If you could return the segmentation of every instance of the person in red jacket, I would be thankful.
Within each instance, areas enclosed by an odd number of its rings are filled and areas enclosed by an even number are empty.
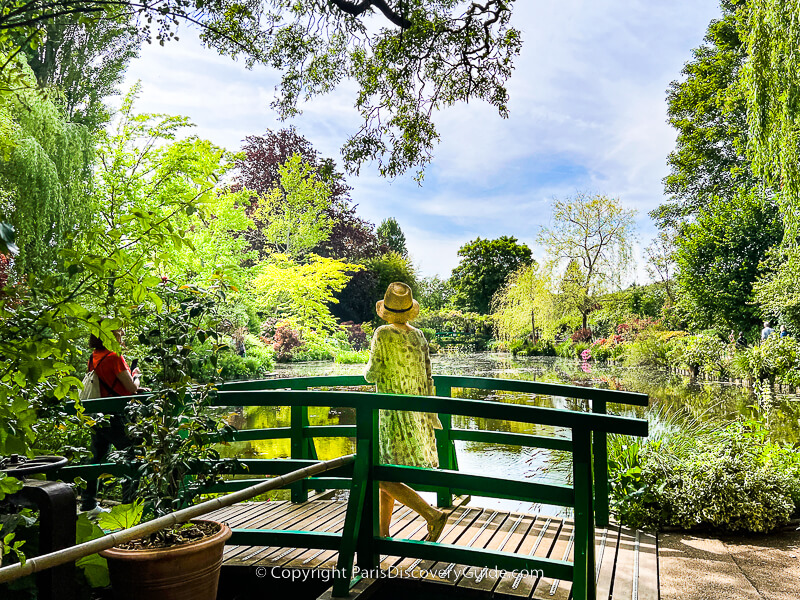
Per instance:
[[[131,370],[124,357],[106,348],[101,339],[92,334],[89,340],[89,346],[94,350],[87,364],[88,371],[95,371],[100,385],[100,397],[113,397],[133,395],[139,392],[140,375],[138,369]],[[92,463],[101,463],[105,458],[112,444],[118,450],[129,447],[132,441],[126,435],[125,425],[122,415],[113,414],[106,424],[92,428]],[[96,499],[98,483],[97,478],[88,479],[86,489],[82,495],[81,510],[87,512],[91,515],[96,515],[106,510],[99,506]],[[137,486],[133,482],[125,481],[123,485],[123,502],[131,502]],[[123,330],[119,329],[113,332],[118,342],[122,343]]]

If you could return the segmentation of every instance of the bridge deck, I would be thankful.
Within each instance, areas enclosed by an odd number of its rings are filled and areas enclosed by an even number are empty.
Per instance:
[[[572,561],[572,521],[568,519],[508,512],[492,509],[464,506],[452,513],[440,541],[446,543]],[[656,538],[650,535],[613,525],[596,531],[597,598],[601,600],[656,600],[658,596]],[[380,566],[392,577],[423,579],[442,585],[503,598],[569,599],[571,582],[539,578],[534,574],[512,574],[423,560],[385,556]],[[315,500],[300,504],[279,501],[244,503],[211,513],[208,517],[227,522],[233,528],[296,530],[341,532],[344,523],[346,503],[332,500]],[[224,564],[229,566],[298,569],[334,569],[338,555],[336,551],[230,545],[225,547]],[[425,521],[405,507],[396,503],[391,530],[392,537],[419,540],[426,535]]]

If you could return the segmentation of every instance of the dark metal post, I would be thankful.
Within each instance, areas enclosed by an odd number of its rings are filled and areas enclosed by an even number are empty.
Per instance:
[[[39,554],[45,554],[75,545],[76,525],[77,516],[75,495],[72,487],[62,482],[26,479],[22,489],[14,495],[27,504],[35,505],[39,511],[40,528],[39,539]],[[37,593],[40,600],[73,600],[76,596],[74,573],[74,563],[70,563],[36,574]]]

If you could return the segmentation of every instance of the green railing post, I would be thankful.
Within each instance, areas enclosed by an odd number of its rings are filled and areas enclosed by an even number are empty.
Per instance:
[[[290,444],[291,458],[296,459],[309,459],[307,441],[304,435],[304,428],[309,426],[308,415],[308,410],[307,406],[292,406],[290,410],[290,421],[291,431]],[[305,479],[291,485],[291,500],[294,504],[308,501],[308,492]]]
[[[365,491],[363,505],[363,511],[358,530],[357,545],[358,566],[362,570],[374,570],[379,566],[380,558],[375,549],[374,539],[379,536],[379,483],[374,479],[373,468],[379,461],[379,448],[378,444],[379,426],[379,413],[378,409],[358,407],[356,414],[357,438],[357,448],[359,453],[366,453],[367,472],[364,481]]]
[[[451,470],[458,470],[457,460],[454,443],[451,436],[452,428],[452,416],[449,414],[438,414],[439,418],[442,424],[442,430],[435,430],[435,434],[437,447],[437,452],[440,468]],[[440,507],[447,507],[452,505],[453,499],[452,489],[448,488],[441,488],[437,493],[437,505]],[[452,388],[448,384],[440,383],[442,384],[435,383],[435,391],[437,396],[450,397],[452,393]]]
[[[593,508],[593,491],[591,429],[573,428],[573,481],[575,497],[574,532],[574,558],[573,599],[578,600],[596,600],[594,542],[595,534]]]
[[[335,597],[343,597],[347,596],[352,585],[361,578],[352,578],[355,553],[364,512],[365,501],[370,483],[371,460],[369,439],[361,439],[358,443],[352,482],[337,564],[332,594]]]
[[[603,432],[594,432],[593,439],[594,473],[595,477],[595,523],[597,527],[606,527],[609,523],[609,502],[608,467],[608,453],[607,434]],[[607,414],[607,401],[592,399],[592,412],[596,414]]]

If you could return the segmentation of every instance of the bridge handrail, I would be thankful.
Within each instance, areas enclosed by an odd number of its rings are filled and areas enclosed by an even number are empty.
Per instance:
[[[435,375],[436,396],[411,396],[348,391],[308,390],[307,387],[346,387],[368,385],[361,376],[308,377],[239,382],[223,385],[211,401],[217,406],[291,406],[291,428],[283,428],[268,437],[290,437],[292,461],[242,460],[254,475],[270,473],[283,461],[296,466],[299,459],[316,459],[313,438],[325,434],[356,436],[357,458],[351,472],[335,473],[339,487],[351,488],[345,530],[341,538],[338,572],[350,572],[357,549],[361,569],[376,568],[380,553],[426,558],[439,551],[438,559],[481,567],[513,565],[517,568],[544,569],[552,577],[574,581],[573,591],[575,598],[590,598],[594,580],[594,524],[607,525],[606,433],[646,436],[648,431],[646,420],[604,414],[608,401],[636,405],[646,404],[646,395],[547,383],[472,377]],[[404,481],[419,489],[440,490],[439,501],[449,503],[452,492],[522,499],[572,506],[575,510],[575,559],[572,563],[441,545],[435,551],[425,542],[386,540],[378,538],[377,481]],[[496,439],[568,450],[573,454],[573,486],[546,484],[458,473],[453,439],[491,440]],[[436,432],[440,469],[434,470],[378,464],[378,409],[438,412],[445,428]],[[449,397],[453,389],[466,387],[574,397],[591,400],[592,413]],[[455,429],[451,427],[451,414],[541,424],[571,430],[571,438],[547,438],[525,434]],[[335,544],[333,538],[305,533],[244,530],[235,532],[231,543],[262,544],[255,539],[269,540],[269,545],[284,544],[328,548]],[[356,426],[309,426],[308,406],[355,408]],[[89,412],[119,409],[122,398],[85,401],[84,408]],[[321,478],[292,490],[293,501],[304,501],[308,488],[335,487]],[[349,586],[343,581],[336,581],[335,593],[344,595]],[[241,480],[229,482],[234,488],[247,484]]]

